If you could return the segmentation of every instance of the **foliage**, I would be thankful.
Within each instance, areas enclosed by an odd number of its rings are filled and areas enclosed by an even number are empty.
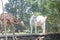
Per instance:
[[[29,28],[29,22],[30,18],[32,15],[32,13],[36,15],[45,15],[49,18],[47,18],[47,23],[50,23],[46,25],[50,26],[49,25],[57,24],[57,27],[59,23],[60,25],[60,0],[9,0],[9,4],[8,2],[5,6],[5,10],[9,13],[13,13],[12,14],[17,17],[17,19],[21,18],[25,23],[26,27],[26,29]],[[52,25],[52,27],[53,27],[53,26]]]

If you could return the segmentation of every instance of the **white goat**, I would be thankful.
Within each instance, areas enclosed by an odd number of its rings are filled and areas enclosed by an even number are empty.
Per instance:
[[[45,32],[45,22],[47,18],[46,16],[33,16],[35,15],[31,16],[30,21],[31,33],[33,32],[32,29],[33,31],[33,27],[35,27],[35,33],[37,33],[37,26],[41,26],[41,27],[43,31],[44,34]]]

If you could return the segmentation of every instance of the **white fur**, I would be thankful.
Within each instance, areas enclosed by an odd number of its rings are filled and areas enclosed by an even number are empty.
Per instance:
[[[44,34],[45,32],[45,22],[47,18],[46,16],[33,16],[35,15],[31,16],[30,21],[31,32],[31,34],[34,26],[35,28],[35,33],[37,33],[37,26],[41,26],[41,27],[43,31]]]

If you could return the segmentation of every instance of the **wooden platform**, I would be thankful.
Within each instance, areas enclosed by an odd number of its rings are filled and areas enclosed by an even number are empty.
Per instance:
[[[42,36],[47,34],[37,33],[25,33],[23,34],[15,33],[15,36],[34,36],[38,35],[37,36],[39,35]],[[13,36],[13,34],[7,34],[8,38],[9,37]],[[0,34],[0,37],[5,37],[5,33],[4,35]]]
[[[15,33],[15,36],[38,36],[38,35],[42,36],[50,34],[54,34],[52,33]],[[10,37],[14,35],[11,33],[7,33],[8,38],[10,35]],[[0,34],[0,37],[5,37],[5,33],[4,35]]]
[[[44,33],[46,34],[42,33],[31,33],[33,34],[27,33],[21,34],[15,33],[15,36],[17,40],[40,40],[38,39],[42,40],[46,39],[44,40],[58,40],[59,39],[60,40],[59,36],[60,38],[60,33]],[[11,34],[7,34],[7,36],[8,40],[12,40],[12,36],[14,35]],[[0,39],[3,38],[5,38],[5,35],[1,35],[0,33]]]

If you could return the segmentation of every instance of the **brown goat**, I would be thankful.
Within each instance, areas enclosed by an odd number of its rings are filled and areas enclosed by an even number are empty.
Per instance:
[[[21,20],[16,20],[18,19],[14,16],[8,13],[2,13],[0,16],[0,21],[2,24],[2,31],[6,28],[7,24],[9,24],[11,28],[11,30],[13,33],[13,35],[15,30],[14,29],[14,24],[19,24],[20,26],[24,26],[24,22]],[[2,32],[2,34],[3,34],[3,33]]]

